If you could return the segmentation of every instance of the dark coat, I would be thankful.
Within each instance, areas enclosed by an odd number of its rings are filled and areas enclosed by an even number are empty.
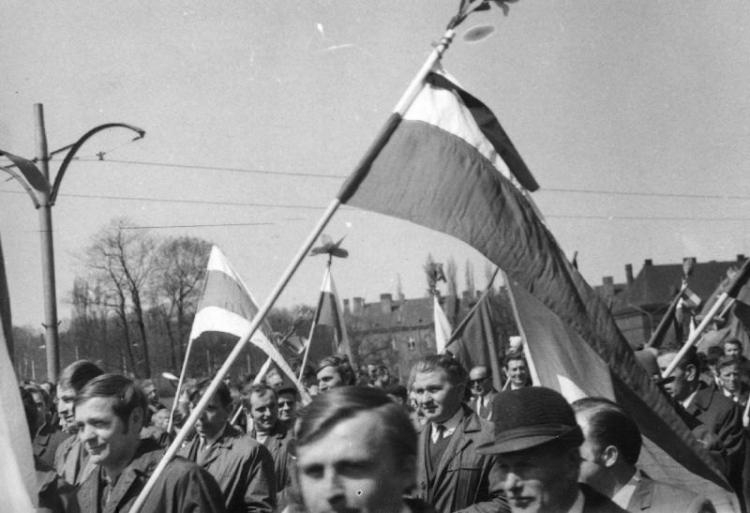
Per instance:
[[[291,458],[289,448],[290,441],[292,440],[292,432],[282,423],[278,422],[263,444],[269,451],[272,457],[274,464],[274,470],[276,481],[276,490],[278,496],[289,485],[290,479],[290,474]],[[279,499],[279,509],[282,509],[284,504]]]
[[[170,462],[157,480],[154,487],[146,499],[139,513],[178,513],[198,511],[204,513],[225,512],[221,493],[215,481],[206,471],[182,458],[178,457]],[[73,500],[68,507],[67,513],[128,513],[135,500],[164,454],[163,450],[151,439],[141,441],[135,457],[119,476],[104,510],[100,510],[99,501],[101,481],[99,469],[91,473],[77,491]]]
[[[438,513],[449,513],[460,511],[475,513],[488,513],[509,511],[507,503],[502,496],[500,476],[495,464],[495,457],[476,453],[477,446],[493,440],[493,424],[480,418],[468,407],[462,405],[463,415],[442,456],[435,469],[435,476],[432,487],[428,488],[427,466],[426,457],[430,434],[429,424],[422,429],[419,436],[417,463],[417,496],[433,506]]]
[[[224,497],[227,512],[232,513],[238,512],[272,513],[276,506],[276,491],[273,464],[273,460],[268,450],[248,435],[243,434],[237,429],[228,424],[223,434],[210,450],[210,454],[199,464],[216,479]],[[192,461],[197,461],[199,441],[197,436],[181,449],[179,454]]]
[[[627,509],[630,513],[715,513],[715,508],[709,500],[690,491],[686,490],[642,476],[637,483],[635,490],[628,504]]]
[[[55,467],[55,456],[58,447],[69,435],[58,429],[55,429],[46,423],[37,430],[37,432],[32,441],[34,456],[51,467]]]
[[[55,455],[55,459],[54,468],[63,481],[71,485],[76,486],[85,481],[96,466],[89,462],[88,453],[86,452],[77,435],[69,435],[69,437],[62,441],[57,448]]]

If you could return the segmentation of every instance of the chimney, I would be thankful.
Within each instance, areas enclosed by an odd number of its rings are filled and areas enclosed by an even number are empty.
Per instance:
[[[381,313],[386,314],[390,314],[392,311],[392,296],[390,293],[380,294],[380,301]]]
[[[746,257],[744,254],[737,254],[737,261],[738,263],[742,263],[745,261]]]
[[[654,265],[652,259],[645,259],[644,262],[644,266],[647,267]]]
[[[632,284],[634,280],[632,264],[626,264],[625,266],[626,282],[628,286]]]
[[[472,300],[473,297],[470,290],[464,290],[462,296],[462,301],[466,304],[470,304]]]
[[[363,314],[364,306],[364,299],[360,297],[354,297],[352,300],[352,315],[359,316]]]
[[[349,299],[342,299],[344,312],[346,314],[350,314],[350,303]]]
[[[605,276],[602,280],[602,291],[604,296],[609,298],[614,296],[614,280],[612,276]]]

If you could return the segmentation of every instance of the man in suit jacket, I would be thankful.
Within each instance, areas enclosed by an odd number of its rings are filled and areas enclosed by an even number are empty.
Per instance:
[[[636,468],[642,445],[641,433],[632,418],[616,404],[604,398],[584,398],[573,403],[577,421],[584,435],[584,441],[580,448],[582,461],[579,479],[607,497],[621,507],[632,513],[714,513],[715,509],[710,501],[690,491],[665,483],[654,481]]]
[[[80,427],[79,436],[96,467],[76,491],[66,509],[67,513],[128,513],[164,454],[153,439],[140,440],[140,435],[147,409],[145,394],[129,379],[116,374],[104,374],[90,381],[78,394],[75,401],[75,418]],[[175,458],[167,466],[144,501],[139,513],[184,513],[196,511],[207,513],[221,513],[225,511],[220,491],[215,481],[206,471],[182,458]]]
[[[419,435],[417,461],[417,495],[435,508],[437,513],[450,513],[458,511],[485,513],[507,511],[507,505],[502,497],[494,457],[476,453],[477,446],[492,439],[492,425],[463,404],[467,375],[460,363],[449,355],[433,355],[418,361],[411,370],[410,385],[413,396],[427,421]]]
[[[267,513],[274,512],[276,505],[276,497],[273,461],[267,449],[259,443],[230,424],[229,420],[232,413],[232,401],[229,389],[222,381],[196,424],[196,437],[180,449],[179,454],[196,463],[212,475],[221,489],[228,512]],[[211,383],[205,381],[192,389],[189,396],[193,408]]]
[[[488,370],[486,366],[474,366],[469,373],[469,388],[471,395],[470,405],[477,415],[486,420],[491,420],[492,410],[492,401],[497,392],[493,389]]]
[[[579,448],[583,442],[582,432],[576,421],[572,408],[558,391],[540,387],[527,387],[499,393],[493,403],[495,433],[492,441],[479,447],[477,451],[481,454],[495,455],[499,472],[499,482],[507,498],[512,512],[519,513],[533,511],[537,513],[579,512],[584,513],[621,513],[625,511],[605,496],[587,485],[577,483],[581,462]]]

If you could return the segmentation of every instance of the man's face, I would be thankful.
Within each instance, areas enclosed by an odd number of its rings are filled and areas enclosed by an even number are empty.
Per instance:
[[[412,387],[413,396],[416,400],[418,407],[424,414],[426,420],[431,422],[438,423],[446,421],[452,417],[460,407],[464,393],[464,385],[455,385],[449,382],[446,372],[439,368],[428,372],[417,372]]]
[[[578,491],[577,482],[580,456],[575,449],[557,453],[548,451],[543,447],[506,454],[497,455],[498,467],[501,477],[501,487],[505,493],[513,513],[542,513],[564,511],[572,506]]]
[[[469,381],[470,391],[473,397],[483,397],[490,391],[490,383],[488,377],[488,373],[486,368],[473,368],[469,374]]]
[[[170,414],[168,409],[163,408],[158,410],[152,415],[151,419],[151,423],[156,427],[160,429],[166,430],[168,426],[169,418]]]
[[[732,364],[722,367],[719,371],[719,377],[723,387],[728,391],[733,393],[739,391],[739,372],[736,364]]]
[[[75,432],[76,426],[76,422],[74,412],[74,404],[76,393],[74,389],[70,387],[65,388],[61,387],[58,387],[57,392],[57,408],[60,420],[60,424],[62,429],[67,432]]]
[[[114,399],[105,397],[94,397],[79,404],[75,411],[75,418],[78,428],[78,436],[89,455],[90,461],[101,466],[106,469],[120,469],[129,463],[133,456],[138,442],[143,413],[139,409],[135,409],[126,423],[113,412],[112,405]]]
[[[741,348],[739,345],[732,343],[724,343],[724,354],[727,356],[736,357],[740,357],[742,352]]]
[[[284,379],[278,371],[274,370],[268,373],[265,380],[267,385],[272,388],[277,389],[281,388],[284,384]]]
[[[687,365],[685,369],[677,368],[673,371],[671,375],[674,379],[664,385],[664,389],[677,401],[682,401],[688,397],[692,392],[693,387],[692,382],[697,377],[694,365]],[[666,370],[669,365],[676,355],[676,353],[665,353],[657,358],[658,364],[662,373]]]
[[[44,398],[41,393],[32,391],[30,394],[34,403],[35,407],[36,415],[36,424],[37,428],[39,428],[46,423],[48,416],[48,412]]]
[[[402,493],[413,484],[413,466],[398,464],[391,449],[386,444],[383,436],[382,419],[372,412],[363,412],[341,421],[322,437],[308,444],[297,447],[297,462],[300,489],[306,509],[310,513],[346,512],[351,513],[397,513],[402,510]]]
[[[513,359],[508,362],[506,371],[511,384],[516,387],[522,387],[527,384],[529,375],[527,366],[525,361],[520,359]]]
[[[250,413],[253,420],[256,431],[263,433],[271,432],[276,423],[278,418],[278,414],[276,400],[273,394],[268,392],[262,394],[252,393],[250,397],[251,408]]]
[[[333,388],[344,386],[343,380],[337,369],[333,366],[326,366],[317,373],[318,387],[321,393]]]
[[[279,395],[277,403],[278,409],[278,417],[280,421],[287,423],[293,421],[296,417],[296,400],[294,394],[287,393]]]
[[[228,420],[230,415],[229,409],[223,406],[215,394],[202,412],[195,425],[198,434],[209,439],[216,437],[224,427]],[[191,410],[195,408],[199,398],[196,398],[196,400],[191,402]]]
[[[589,439],[589,424],[588,417],[585,413],[577,412],[576,419],[584,434],[584,441],[579,450],[581,458],[581,463],[579,475],[579,482],[585,483],[604,494],[606,489],[605,481],[608,481],[608,475],[606,467],[602,464],[600,448]]]

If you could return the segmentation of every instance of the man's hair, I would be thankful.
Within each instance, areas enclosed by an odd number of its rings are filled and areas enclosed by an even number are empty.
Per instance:
[[[723,341],[723,345],[725,345],[729,344],[734,345],[738,347],[742,350],[743,346],[742,342],[738,339],[734,337],[727,339]]]
[[[232,404],[232,398],[230,389],[224,381],[220,381],[215,391],[214,395],[225,409],[230,409]],[[209,387],[212,380],[208,378],[197,383],[191,387],[188,392],[188,397],[191,402],[196,401],[204,394]]]
[[[59,377],[58,384],[58,388],[71,388],[77,393],[90,381],[98,376],[103,375],[104,371],[100,367],[88,360],[77,360],[63,369]]]
[[[722,358],[724,355],[723,349],[717,345],[718,346],[712,346],[707,349],[706,354],[706,361],[707,365],[711,366],[715,366],[720,358]]]
[[[32,394],[32,400],[34,393],[39,394],[42,399],[44,403],[45,408],[49,410],[51,406],[51,399],[49,395],[46,390],[36,383],[28,383],[24,384],[22,388]]]
[[[449,382],[454,385],[466,384],[468,373],[460,362],[451,355],[443,354],[438,355],[429,355],[416,362],[413,366],[411,370],[409,381],[410,387],[413,383],[417,373],[426,373],[441,369],[446,373]]]
[[[356,377],[347,357],[335,355],[332,355],[321,359],[315,371],[316,375],[326,367],[334,367],[345,385],[352,385],[355,383]]]
[[[736,366],[739,372],[741,365],[740,359],[736,356],[722,356],[717,360],[716,365],[716,370],[719,371],[724,368],[734,365]]]
[[[310,403],[302,409],[295,427],[296,446],[300,447],[310,444],[323,437],[340,422],[353,418],[360,413],[369,412],[375,413],[380,419],[379,423],[384,433],[384,447],[391,451],[397,465],[404,464],[410,458],[417,457],[417,435],[412,423],[403,407],[395,403],[381,389],[369,387],[339,387],[330,390],[323,394],[316,395]]]
[[[642,440],[640,430],[632,418],[617,404],[605,398],[599,397],[590,397],[577,400],[571,404],[576,413],[585,413],[588,420],[588,433],[584,433],[589,440],[600,448],[604,448],[610,445],[615,446],[625,462],[632,466],[636,466],[642,445]]]
[[[107,398],[112,399],[112,410],[123,422],[127,423],[131,414],[136,408],[140,408],[144,415],[147,410],[147,400],[144,392],[130,378],[117,374],[103,374],[88,382],[78,393],[75,400],[76,409],[86,401],[95,398]]]
[[[678,364],[677,368],[678,368],[684,371],[688,365],[693,365],[698,373],[701,369],[700,361],[697,350],[694,346],[690,347]],[[666,354],[675,354],[676,358],[678,351],[674,350],[666,350],[662,352],[661,351],[660,356]]]
[[[292,395],[296,401],[298,399],[299,393],[298,391],[295,387],[287,386],[279,389],[275,391],[277,398],[283,395]]]
[[[263,383],[259,383],[251,386],[252,387],[247,388],[244,394],[245,406],[249,408],[252,408],[251,399],[252,395],[254,394],[262,397],[268,394],[272,394],[274,405],[278,399],[278,395],[276,390],[268,385]]]
[[[512,351],[507,353],[503,360],[503,366],[508,367],[510,362],[515,360],[522,361],[528,367],[525,356],[524,356],[523,352],[519,351]]]

